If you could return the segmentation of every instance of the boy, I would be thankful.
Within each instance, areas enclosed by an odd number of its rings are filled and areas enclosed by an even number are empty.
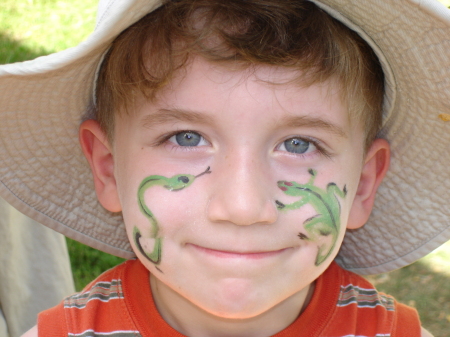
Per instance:
[[[424,10],[411,3],[346,1],[168,1],[163,3],[137,1],[101,2],[97,30],[83,45],[46,59],[3,68],[2,129],[1,192],[11,203],[37,220],[73,238],[109,252],[130,257],[129,243],[137,257],[101,275],[82,292],[39,316],[38,325],[29,335],[209,336],[427,336],[414,310],[395,302],[391,297],[378,294],[368,282],[333,263],[348,229],[338,260],[342,266],[363,273],[386,271],[410,263],[450,238],[448,211],[441,208],[449,195],[447,182],[437,182],[425,168],[433,162],[433,173],[444,174],[450,158],[441,139],[448,139],[448,108],[443,97],[427,102],[429,93],[449,88],[446,41],[450,27],[450,17],[435,2],[423,3]],[[79,131],[80,144],[91,168],[97,197],[104,210],[94,202],[88,170],[73,147],[74,125],[84,115]],[[378,188],[386,174],[393,146],[392,176],[387,178],[372,219],[368,222]],[[426,162],[418,156],[429,146]],[[432,188],[440,198],[425,194]]]

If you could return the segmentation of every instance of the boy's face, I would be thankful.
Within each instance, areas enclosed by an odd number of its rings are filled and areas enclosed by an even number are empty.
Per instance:
[[[303,88],[293,84],[270,84],[266,82],[284,83],[291,79],[289,69],[262,66],[254,71],[230,71],[197,58],[190,67],[159,93],[155,102],[141,101],[134,114],[117,116],[114,145],[112,150],[117,193],[130,240],[138,257],[152,273],[152,287],[158,308],[164,312],[165,299],[170,298],[170,305],[192,304],[215,316],[243,319],[256,316],[280,306],[294,298],[305,299],[312,283],[328,266],[338,252],[357,190],[363,165],[363,131],[360,125],[351,124],[346,107],[341,101],[337,84],[332,81]]]

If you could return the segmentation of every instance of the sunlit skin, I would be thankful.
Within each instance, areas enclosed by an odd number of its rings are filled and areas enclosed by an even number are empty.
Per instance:
[[[134,113],[117,115],[114,141],[111,145],[95,121],[83,122],[80,133],[81,143],[93,170],[97,195],[105,208],[113,212],[122,212],[129,237],[137,256],[151,273],[150,284],[157,308],[168,324],[185,335],[202,337],[241,336],[270,336],[290,325],[308,304],[314,289],[314,281],[331,263],[342,241],[346,227],[355,228],[364,224],[370,213],[375,191],[386,169],[379,159],[388,156],[388,147],[385,142],[375,142],[364,158],[362,127],[357,123],[351,123],[346,106],[342,103],[337,83],[333,80],[307,87],[284,83],[292,78],[292,70],[267,66],[248,71],[233,71],[197,58],[150,102],[143,99],[136,105]],[[307,184],[311,177],[309,168],[317,172],[313,185],[322,190],[331,182],[347,190],[346,197],[340,199],[340,225],[335,245],[320,264],[316,265],[317,243],[312,240],[302,240],[298,233],[304,231],[303,223],[318,213],[313,206],[308,204],[285,213],[278,209],[276,199],[287,205],[299,200],[299,196],[289,196],[278,187],[277,181],[286,181]],[[145,178],[150,176],[173,177],[179,175],[198,175],[208,167],[212,170],[187,187],[174,193],[160,184],[144,190],[141,198],[158,220],[158,234],[137,200],[136,194]],[[158,269],[140,250],[132,238],[137,229],[141,234],[140,243],[144,252],[153,252],[156,235],[165,241]]]

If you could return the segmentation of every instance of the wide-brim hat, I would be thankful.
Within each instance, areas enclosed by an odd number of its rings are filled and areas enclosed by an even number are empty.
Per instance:
[[[390,142],[392,149],[391,167],[378,192],[373,212],[365,227],[347,232],[337,260],[343,267],[361,274],[381,273],[402,267],[417,260],[450,239],[450,11],[436,0],[313,0],[317,5],[358,33],[372,46],[381,61],[386,78],[386,89],[383,124],[380,136]],[[112,41],[120,32],[160,5],[160,0],[100,0],[96,29],[88,39],[76,47],[31,61],[0,66],[0,194],[17,209],[41,223],[71,238],[106,252],[129,259],[135,255],[128,241],[121,215],[108,212],[97,202],[90,170],[78,142],[78,127],[88,107],[93,101],[93,89],[99,62]]]

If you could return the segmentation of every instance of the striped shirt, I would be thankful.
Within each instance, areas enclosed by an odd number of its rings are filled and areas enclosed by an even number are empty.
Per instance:
[[[84,291],[70,296],[57,306],[41,313],[38,319],[39,337],[69,336],[74,337],[166,337],[180,337],[184,336],[169,326],[159,314],[154,304],[149,283],[149,271],[137,260],[130,260],[102,274],[87,286]],[[316,280],[314,293],[309,304],[303,313],[288,327],[274,336],[279,337],[307,336],[336,337],[420,337],[420,323],[417,313],[414,309],[398,303],[390,296],[377,292],[373,286],[363,278],[339,267],[336,263],[332,263],[328,269]]]

